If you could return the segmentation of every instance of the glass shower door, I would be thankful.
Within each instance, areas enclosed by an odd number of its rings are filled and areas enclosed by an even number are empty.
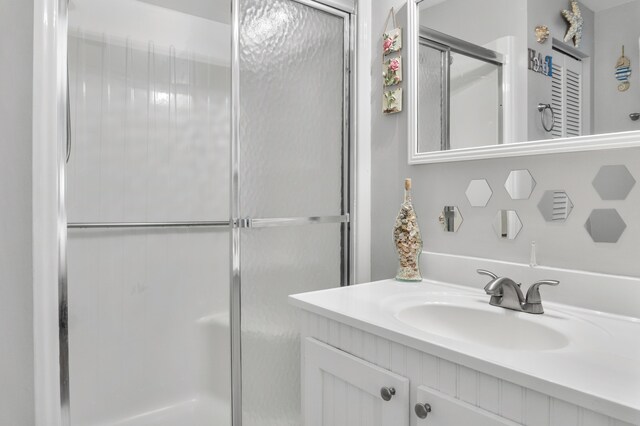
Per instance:
[[[66,206],[69,224],[67,251],[68,266],[69,364],[62,367],[62,375],[68,375],[70,426],[180,426],[230,425],[230,329],[229,325],[230,215],[230,59],[231,33],[229,1],[188,2],[181,0],[71,0],[69,4],[69,28],[68,47],[71,147],[66,172]]]
[[[348,108],[349,22],[348,15],[317,4],[287,0],[240,0],[240,72],[239,191],[240,217],[245,218],[240,240],[242,379],[242,426],[299,426],[302,422],[300,415],[300,348],[295,310],[287,305],[287,295],[296,293],[340,286],[347,283],[348,185]]]

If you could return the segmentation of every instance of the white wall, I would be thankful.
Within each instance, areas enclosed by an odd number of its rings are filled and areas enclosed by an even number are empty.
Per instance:
[[[25,426],[34,425],[33,322],[31,240],[31,132],[33,37],[33,2],[20,0],[0,0],[0,62],[2,66],[2,77],[0,81],[0,127],[2,134],[0,145],[0,354],[0,424]]]
[[[594,71],[595,79],[598,83],[595,88],[594,98],[595,118],[595,133],[601,133],[620,131],[640,130],[640,121],[633,122],[629,118],[629,113],[640,112],[640,53],[639,49],[640,29],[640,2],[635,1],[607,10],[597,12],[595,23],[597,36],[595,46],[595,67]],[[621,46],[625,45],[625,54],[631,61],[632,74],[630,78],[631,87],[625,92],[619,92],[617,88],[618,82],[614,77],[615,65],[621,54]]]
[[[530,242],[536,240],[538,247],[538,260],[540,264],[593,271],[640,276],[640,265],[637,261],[637,246],[640,239],[640,223],[637,212],[640,207],[640,187],[636,186],[626,201],[606,202],[600,200],[591,183],[601,165],[624,163],[640,182],[640,149],[514,158],[443,164],[407,166],[407,112],[385,117],[380,111],[381,81],[379,49],[381,33],[389,6],[402,6],[403,2],[387,0],[373,11],[372,84],[372,280],[395,276],[397,262],[391,236],[391,231],[402,197],[404,177],[413,177],[414,200],[425,241],[425,250],[499,259],[528,263]],[[584,224],[592,208],[616,207],[627,222],[627,230],[617,244],[594,244],[584,229]],[[565,224],[547,224],[536,208],[544,190],[565,189],[576,206]],[[530,200],[511,201],[503,185],[511,169],[530,169],[538,184]],[[495,235],[491,225],[497,209],[516,209],[524,225],[522,232],[515,241],[501,241]],[[469,180],[487,178],[495,193],[486,208],[471,208],[464,194]],[[460,206],[464,222],[457,234],[445,234],[438,222],[439,213],[445,204]],[[400,13],[401,25],[406,28],[406,14]]]
[[[420,19],[420,24],[449,35],[479,45],[484,45],[504,36],[524,36],[525,1],[519,0],[486,0],[481,2],[466,0],[447,0],[431,7],[425,7],[421,4]]]
[[[382,99],[383,83],[381,59],[382,34],[385,29],[385,22],[390,8],[394,7],[398,13],[398,23],[402,28],[406,38],[406,9],[404,0],[376,0],[376,7],[372,8],[371,21],[371,111],[371,269],[372,280],[395,275],[395,256],[391,239],[394,216],[391,222],[387,222],[389,209],[397,195],[396,187],[402,180],[403,175],[398,156],[402,154],[406,162],[406,149],[399,148],[407,143],[407,112],[388,115],[382,114]],[[405,70],[409,68],[410,58],[403,52],[403,58]],[[407,108],[405,95],[403,108]],[[406,91],[406,81],[403,85]]]
[[[451,123],[450,130],[450,145],[452,149],[491,145],[499,139],[499,108],[500,100],[499,93],[501,89],[498,76],[498,67],[478,60],[460,55],[453,55],[454,60],[451,67],[450,106]]]

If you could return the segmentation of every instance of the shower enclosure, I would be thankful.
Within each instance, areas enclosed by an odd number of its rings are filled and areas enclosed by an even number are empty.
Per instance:
[[[61,169],[66,188],[61,195],[67,219],[67,234],[61,236],[66,255],[66,270],[60,276],[60,346],[63,423],[68,426],[148,426],[300,425],[299,347],[295,314],[287,305],[287,294],[350,284],[350,113],[351,12],[308,0],[70,0],[68,7],[68,97],[67,156]]]

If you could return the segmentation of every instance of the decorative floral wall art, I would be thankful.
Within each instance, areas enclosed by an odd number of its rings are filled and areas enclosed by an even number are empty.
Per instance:
[[[400,57],[396,57],[388,60],[384,62],[384,69],[383,73],[384,81],[384,86],[389,86],[399,84],[402,80],[402,62]]]
[[[385,29],[383,35],[383,55],[388,55],[388,54],[400,51],[402,47],[402,29],[397,26],[395,12],[393,8],[389,11],[389,14],[385,23]],[[393,24],[394,27],[389,31],[388,28],[390,18],[392,18]]]
[[[393,90],[384,91],[383,100],[383,113],[388,114],[398,113],[402,111],[402,88],[397,88]]]
[[[395,28],[383,34],[383,54],[387,55],[391,53],[400,51],[402,47],[402,32],[401,28]]]
[[[397,25],[395,11],[392,7],[387,17],[382,38],[383,42],[382,48],[383,52],[382,59],[383,90],[382,109],[384,114],[394,114],[402,111],[402,88],[398,87],[387,91],[386,87],[397,85],[402,82],[402,57],[398,53],[402,47],[402,31]],[[393,28],[389,29],[389,23],[392,19]]]

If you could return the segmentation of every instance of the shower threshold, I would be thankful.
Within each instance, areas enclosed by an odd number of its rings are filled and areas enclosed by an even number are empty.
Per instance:
[[[217,399],[211,396],[199,396],[192,399],[168,405],[152,410],[134,415],[114,421],[94,423],[94,426],[176,426],[231,425],[229,404],[228,400]]]

